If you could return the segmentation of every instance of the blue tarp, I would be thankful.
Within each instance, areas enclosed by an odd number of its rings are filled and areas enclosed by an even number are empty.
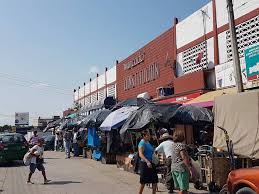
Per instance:
[[[100,160],[102,156],[102,155],[101,151],[97,150],[94,150],[92,156],[92,158],[96,160]]]
[[[96,147],[100,145],[100,142],[99,137],[96,131],[96,128],[88,128],[88,146]]]

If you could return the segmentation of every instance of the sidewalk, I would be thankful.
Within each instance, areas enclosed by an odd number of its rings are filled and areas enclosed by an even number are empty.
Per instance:
[[[46,185],[43,184],[43,180],[40,172],[36,171],[32,178],[34,185],[27,185],[26,182],[28,171],[28,167],[17,164],[7,167],[0,167],[0,191],[3,183],[4,183],[1,194],[87,194],[132,194],[137,193],[139,185],[139,176],[119,169],[114,165],[105,165],[93,160],[78,158],[64,159],[64,153],[60,152],[45,152],[45,158],[46,163],[45,166],[48,178],[52,180],[52,182]],[[159,184],[159,193],[163,194],[167,193],[165,187],[161,184]],[[151,193],[151,189],[145,188],[144,194],[147,194]],[[204,191],[195,192],[193,193],[209,193]]]

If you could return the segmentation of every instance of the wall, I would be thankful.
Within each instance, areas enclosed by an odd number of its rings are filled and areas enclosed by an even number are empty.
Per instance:
[[[90,102],[90,97],[87,97],[90,95],[93,102],[94,101],[97,99],[97,90],[101,90],[98,92],[100,95],[101,96],[105,95],[105,72],[98,76],[98,77],[93,78],[90,84],[90,81],[86,83],[85,87],[83,86],[80,87],[79,94],[79,102],[82,104],[84,104],[84,93],[86,97],[85,103],[86,101],[86,104]],[[107,78],[107,83],[108,87],[110,84],[116,84],[116,66],[111,67],[113,68],[107,70],[106,74]],[[74,100],[77,101],[78,99],[78,89],[74,94]],[[112,95],[115,96],[116,96],[116,88],[115,86],[115,90]],[[89,94],[91,93],[91,95]]]
[[[250,12],[259,7],[259,1],[257,0],[233,0],[234,14],[235,12],[235,18],[238,18]],[[216,0],[217,18],[217,23],[218,27],[220,27],[228,23],[228,19],[227,8],[226,0]]]
[[[204,35],[204,28],[203,19],[203,15],[201,10],[202,10],[207,14],[204,16],[205,20],[205,23],[206,33],[212,32],[213,28],[213,24],[212,20],[213,16],[212,7],[212,2],[210,2],[199,10],[195,12],[191,15],[179,23],[178,22],[176,30],[177,38],[177,48],[180,48],[196,39],[197,39]]]
[[[173,76],[173,72],[172,65],[173,45],[173,32],[172,28],[171,28],[156,38],[121,62],[117,66],[117,88],[118,100],[122,100],[127,99],[133,97],[137,97],[137,95],[144,92],[148,92],[151,97],[156,97],[156,90],[158,87],[165,86],[172,84]],[[143,78],[136,76],[136,86],[132,88],[125,90],[125,79],[129,76],[136,75],[136,73],[140,73],[142,71],[150,65],[155,63],[159,65],[159,77],[156,79],[143,84],[142,81]],[[144,61],[135,66],[130,69],[125,70],[123,65],[127,64],[137,58],[143,53],[145,54]]]

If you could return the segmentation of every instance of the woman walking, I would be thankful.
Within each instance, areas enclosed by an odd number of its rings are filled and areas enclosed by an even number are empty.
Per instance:
[[[142,139],[139,144],[138,147],[139,155],[140,159],[141,159],[139,164],[140,174],[140,183],[141,185],[139,190],[139,194],[142,194],[145,186],[145,184],[149,184],[152,183],[152,194],[156,194],[157,185],[158,181],[158,178],[154,164],[152,164],[152,158],[154,151],[154,150],[151,144],[149,143],[150,139],[150,135],[148,131],[147,130],[143,132],[142,133]]]
[[[180,189],[179,194],[186,194],[189,188],[189,179],[191,172],[191,166],[190,159],[186,150],[186,145],[183,143],[185,139],[184,132],[183,130],[177,129],[174,132],[173,136],[173,140],[172,157],[172,165],[171,167],[172,171],[172,175],[174,182],[175,188]]]

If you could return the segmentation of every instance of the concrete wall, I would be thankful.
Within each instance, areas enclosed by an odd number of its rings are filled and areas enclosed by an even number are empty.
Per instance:
[[[211,32],[213,29],[213,23],[212,19],[213,17],[212,6],[212,2],[210,2],[199,10],[195,12],[191,15],[182,21],[178,23],[176,28],[177,40],[177,48],[179,48],[191,42],[196,39],[197,39],[204,35],[204,27],[205,27],[207,33]],[[205,25],[204,25],[203,20],[203,15],[202,11],[203,11],[207,14],[204,15],[205,21]]]
[[[257,0],[233,0],[234,14],[235,12],[235,18],[238,18],[250,12],[259,7],[259,1]],[[227,8],[226,0],[216,0],[217,18],[217,23],[218,27],[220,27],[228,23],[228,19]]]

